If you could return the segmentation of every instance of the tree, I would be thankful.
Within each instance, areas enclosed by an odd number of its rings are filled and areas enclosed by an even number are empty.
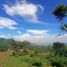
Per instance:
[[[67,24],[64,24],[64,20],[63,22],[64,19],[67,15],[67,6],[66,6],[63,4],[62,4],[55,8],[54,12],[53,10],[53,14],[57,17],[56,18],[60,20],[58,21],[61,21],[60,29],[66,31],[67,33]]]
[[[16,50],[15,49],[17,48],[17,44],[15,40],[13,39],[11,39],[11,43],[12,49]]]
[[[55,55],[60,55],[60,56],[64,55],[65,48],[65,44],[63,43],[58,42],[54,42],[53,45],[53,51]]]
[[[22,41],[17,41],[16,43],[18,48],[19,47],[20,49],[24,49],[22,48],[27,47],[31,45],[31,43],[30,42],[25,40],[25,41],[20,42]]]
[[[20,55],[18,56],[25,54],[29,53],[23,48],[30,45],[30,42],[26,41],[20,42],[21,41],[16,41],[13,39],[11,39],[11,41],[12,47],[14,51],[13,50],[13,55]]]
[[[30,46],[32,44],[28,41],[26,40],[21,43],[25,46]]]

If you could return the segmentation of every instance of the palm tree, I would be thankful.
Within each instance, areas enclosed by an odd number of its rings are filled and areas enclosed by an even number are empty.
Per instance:
[[[63,19],[64,21],[64,19],[67,15],[67,6],[66,6],[63,4],[62,4],[57,7],[56,8],[53,12],[53,13],[56,17],[56,18],[60,20],[58,21],[61,21],[60,29],[66,31],[67,33],[67,24],[64,24]]]

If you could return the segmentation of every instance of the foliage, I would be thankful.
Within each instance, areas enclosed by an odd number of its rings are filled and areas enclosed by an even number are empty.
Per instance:
[[[41,67],[42,65],[42,63],[40,62],[35,62],[31,64],[34,66]]]
[[[66,59],[67,55],[67,51],[66,47],[64,43],[56,42],[54,42],[52,48],[54,49],[50,52],[52,52],[48,59],[52,62],[51,63],[52,67],[55,67],[53,66],[58,67],[66,67],[67,65],[67,57]],[[55,55],[52,55],[53,54]]]
[[[55,55],[60,55],[60,56],[64,55],[65,48],[65,44],[63,43],[58,42],[54,42],[53,45],[53,51]]]
[[[50,59],[52,67],[56,66],[57,67],[66,67],[67,65],[67,58],[63,57],[61,57],[57,55],[58,56],[54,56],[50,57]]]
[[[10,48],[7,46],[0,46],[0,52],[3,52],[8,50]]]
[[[15,42],[13,39],[12,45],[13,49],[14,47],[15,53],[12,54],[16,54],[20,56],[20,55],[24,55],[28,54],[28,51],[24,49],[26,46],[30,46],[30,42],[26,41],[20,42]]]
[[[60,29],[67,32],[67,24],[64,24],[60,26]]]
[[[26,55],[30,53],[28,51],[24,49],[23,51],[19,51],[18,54],[19,56],[24,55]]]
[[[53,12],[53,13],[57,18],[61,20],[66,16],[67,16],[67,6],[66,6],[63,4],[59,5]]]
[[[66,6],[63,4],[60,5],[56,8],[55,9],[53,12],[53,13],[57,18],[58,19],[61,21],[60,29],[67,32],[67,24],[64,24],[63,20],[65,16],[66,18],[67,14],[67,6]]]
[[[46,47],[42,46],[43,47],[39,46],[35,47],[37,46],[28,47],[32,44],[31,43],[27,41],[19,42],[12,39],[8,39],[7,42],[10,41],[10,44],[8,44],[12,46],[9,47],[10,46],[5,46],[3,47],[1,43],[0,45],[1,45],[0,49],[3,50],[1,49],[7,50],[11,47],[12,49],[13,52],[14,50],[13,55],[8,55],[10,54],[2,56],[7,58],[4,58],[8,60],[7,61],[1,62],[1,59],[3,59],[0,55],[0,64],[5,65],[2,67],[10,67],[12,64],[12,67],[52,67],[50,66],[55,67],[53,66],[58,67],[66,67],[67,65],[67,47],[64,43],[56,42],[53,43],[53,46],[48,46],[50,47],[46,46],[48,47],[44,46]],[[4,43],[3,45],[5,45]],[[8,52],[10,51],[6,51]]]

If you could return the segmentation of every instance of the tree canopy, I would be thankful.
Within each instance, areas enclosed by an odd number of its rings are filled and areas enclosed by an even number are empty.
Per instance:
[[[54,9],[53,13],[56,17],[58,19],[61,21],[60,29],[66,31],[67,33],[67,24],[65,24],[63,20],[64,20],[65,17],[67,17],[67,6],[63,4],[60,5]]]

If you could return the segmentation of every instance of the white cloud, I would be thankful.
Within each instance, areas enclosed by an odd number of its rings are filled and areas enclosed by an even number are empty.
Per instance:
[[[7,39],[12,38],[10,34],[5,35],[1,34],[0,33],[0,38],[4,38]]]
[[[37,13],[39,13],[37,12],[42,13],[44,9],[41,5],[37,5],[30,3],[29,3],[25,0],[23,0],[23,2],[22,0],[20,4],[20,2],[16,2],[13,6],[10,6],[5,4],[3,5],[4,7],[4,11],[5,9],[6,13],[12,16],[17,15],[21,16],[26,20],[29,22],[34,22],[38,23],[42,22],[38,20]]]
[[[6,38],[8,37],[4,35],[0,35],[0,38]]]
[[[32,30],[28,30],[26,31],[32,34],[39,35],[47,35],[48,30],[36,30],[30,29]]]
[[[26,32],[26,33],[18,35],[17,35],[13,38],[16,40],[22,41],[27,40],[31,42],[36,43],[38,42],[39,44],[41,42],[42,44],[42,38],[47,35],[49,35],[47,33],[49,32],[46,30],[40,30],[28,29]],[[43,42],[44,42],[44,41],[43,40]]]
[[[22,16],[25,15],[23,16],[27,15],[31,15],[35,16],[35,15],[37,11],[37,7],[35,5],[31,4],[23,4],[19,3],[19,4],[14,5],[16,6],[11,6],[9,7],[8,5],[4,5],[5,8],[7,13],[11,15],[17,14]]]
[[[11,29],[15,29],[17,28],[12,25],[16,25],[18,24],[14,21],[10,19],[2,17],[0,17],[0,28],[6,28]]]
[[[40,30],[33,32],[33,30],[27,30],[27,32],[23,34],[17,35],[13,38],[16,40],[22,41],[27,40],[33,43],[41,44],[45,44],[46,43],[50,44],[54,42],[60,42],[67,43],[67,34],[61,35],[57,37],[56,37],[53,35],[49,35],[47,31],[46,33],[46,29],[44,33],[43,32],[42,30],[41,32],[43,33],[39,33],[39,34],[37,33],[41,31],[38,31]],[[31,31],[33,34],[30,34]]]
[[[21,34],[22,32],[21,31],[17,31],[17,33]]]

